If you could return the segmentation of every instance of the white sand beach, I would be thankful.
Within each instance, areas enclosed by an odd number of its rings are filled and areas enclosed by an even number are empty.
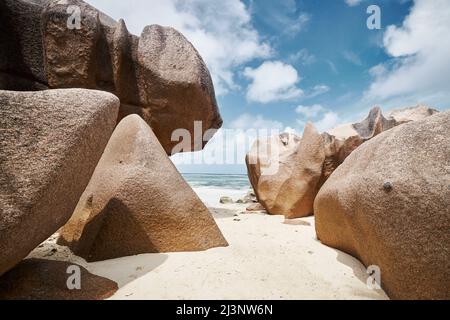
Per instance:
[[[242,194],[242,190],[234,191],[210,188],[194,188],[202,200],[208,204],[220,229],[229,243],[228,247],[216,248],[201,252],[166,253],[144,254],[92,263],[88,263],[83,259],[74,255],[65,247],[58,246],[55,242],[56,236],[52,237],[31,253],[29,257],[71,261],[87,268],[90,272],[116,281],[120,289],[109,299],[388,299],[383,291],[369,289],[366,284],[367,275],[364,267],[359,261],[344,253],[321,244],[316,238],[314,227],[314,217],[304,218],[286,221],[283,216],[273,216],[262,213],[246,213],[246,204],[234,204],[220,205],[217,200],[223,195],[235,197]]]

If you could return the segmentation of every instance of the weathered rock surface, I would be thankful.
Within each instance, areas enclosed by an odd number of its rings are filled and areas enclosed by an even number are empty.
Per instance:
[[[282,214],[289,218],[303,217],[312,214],[314,197],[318,190],[321,176],[322,176],[322,168],[325,157],[323,137],[315,130],[312,124],[308,123],[306,127],[302,138],[299,143],[297,139],[287,139],[285,145],[282,141],[282,135],[277,141],[277,137],[273,137],[268,140],[268,150],[273,151],[275,153],[259,154],[257,148],[260,142],[256,142],[246,159],[248,171],[252,172],[252,166],[249,165],[251,161],[255,161],[260,173],[255,185],[252,181],[253,188],[257,194],[259,202],[265,207],[270,214]],[[265,174],[262,170],[266,170]],[[252,176],[251,172],[248,176]]]
[[[381,284],[390,297],[396,299],[450,299],[450,291],[448,273],[450,269],[450,193],[449,185],[450,173],[450,144],[448,132],[450,132],[450,112],[446,111],[416,122],[408,123],[384,133],[365,143],[352,153],[324,184],[316,198],[314,206],[317,236],[323,243],[349,253],[361,260],[366,266],[377,265],[381,268]]]
[[[119,106],[119,100],[110,93],[81,89],[68,89],[31,92],[0,91],[0,270],[1,275],[25,257],[38,245],[65,224],[70,217],[100,158],[114,127]]]
[[[249,179],[257,198],[259,198],[258,194],[259,190],[258,183],[262,174],[267,175],[272,175],[277,174],[281,163],[293,153],[294,153],[297,146],[301,138],[294,134],[282,133],[282,134],[256,140],[248,154],[246,156],[246,161],[247,171]]]
[[[370,110],[368,117],[361,122],[353,124],[353,127],[363,141],[368,140],[372,138],[382,132],[392,128],[397,125],[395,119],[387,119],[383,116],[380,107],[375,107]]]
[[[407,122],[419,120],[439,112],[438,110],[422,105],[417,105],[419,106],[401,109],[395,109],[389,112],[387,117],[384,117],[379,107],[375,107],[371,109],[367,118],[361,122],[352,124],[346,124],[335,128],[323,134],[325,141],[326,154],[327,154],[324,166],[324,182],[328,177],[347,157],[354,150],[364,142],[371,139],[380,133]]]
[[[257,140],[246,157],[247,168],[249,179],[261,204],[272,214],[284,214],[288,218],[300,217],[314,213],[310,204],[318,190],[338,166],[357,148],[366,141],[381,133],[407,121],[423,118],[438,111],[427,107],[419,106],[418,107],[392,111],[393,116],[386,118],[382,115],[381,109],[377,106],[371,109],[367,118],[359,123],[342,125],[327,132],[321,134],[323,142],[306,151],[298,149],[303,139],[291,134],[286,133],[266,139]],[[297,208],[292,207],[294,200],[285,201],[285,197],[280,197],[280,193],[285,193],[286,188],[291,188],[291,184],[286,182],[294,176],[301,180],[301,172],[306,173],[305,180],[310,181],[312,175],[316,176],[317,165],[312,171],[309,167],[310,163],[315,163],[324,153],[320,178],[318,183],[312,181],[293,192],[289,192],[292,197],[298,197]],[[284,202],[283,206],[275,207],[275,203]],[[308,156],[304,152],[311,152],[314,154]],[[304,207],[299,206],[303,203]]]
[[[0,277],[0,300],[100,300],[108,298],[114,294],[118,289],[118,285],[113,281],[90,273],[84,268],[69,262],[57,261],[41,259],[25,259],[12,269]],[[70,268],[76,268],[78,267],[80,271],[81,288],[70,290],[67,285],[68,279],[74,271]]]
[[[121,104],[118,120],[132,113],[138,114],[151,126],[167,153],[171,154],[178,141],[171,141],[173,130],[186,128],[192,137],[194,133],[194,121],[202,121],[198,134],[201,138],[207,129],[220,127],[222,122],[218,109],[212,82],[208,69],[199,54],[188,40],[174,29],[155,25],[147,26],[139,37],[129,34],[123,19],[117,22],[81,0],[54,1],[46,0],[5,0],[0,3],[0,89],[17,90],[37,90],[47,88],[68,88],[72,87],[105,90],[115,94],[120,98]],[[76,26],[75,21],[67,11],[70,6],[77,6],[80,10],[80,29]],[[186,143],[191,149],[200,150],[208,141],[196,141],[192,139]]]
[[[43,44],[41,30],[40,17],[42,10],[42,4],[35,1],[11,0],[2,0],[0,3],[0,89],[13,90],[34,90],[46,88],[46,75],[44,66]]]
[[[384,117],[379,107],[373,107],[370,111],[366,119],[358,123],[341,125],[322,134],[324,140],[325,152],[326,156],[323,169],[323,174],[321,184],[325,182],[331,174],[348,156],[352,152],[363,143],[382,132],[395,126],[397,122],[393,119],[388,120]]]
[[[70,220],[61,230],[58,243],[66,245],[76,254],[90,261],[96,261],[144,253],[206,250],[213,247],[227,246],[227,242],[223,237],[209,211],[181,176],[166,154],[149,126],[137,115],[130,115],[122,120],[116,128],[95,171]]]
[[[425,105],[420,104],[416,106],[392,110],[386,114],[388,119],[393,119],[399,124],[412,121],[417,121],[437,113],[440,112],[436,109],[432,108]]]

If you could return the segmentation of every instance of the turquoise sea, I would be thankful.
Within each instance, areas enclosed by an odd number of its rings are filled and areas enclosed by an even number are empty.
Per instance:
[[[193,173],[182,173],[183,176],[204,203],[209,206],[215,206],[219,205],[220,196],[226,196],[230,197],[235,201],[244,196],[251,189],[250,183],[246,174],[215,174]]]
[[[203,187],[207,187],[225,189],[250,189],[250,184],[247,175],[241,174],[214,174],[192,173],[182,173],[183,176],[190,185],[194,188]]]

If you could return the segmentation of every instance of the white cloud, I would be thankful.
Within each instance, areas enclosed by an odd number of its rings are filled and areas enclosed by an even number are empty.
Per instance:
[[[417,0],[401,26],[388,26],[383,41],[386,52],[393,58],[390,62],[372,68],[371,73],[375,79],[365,94],[364,99],[369,102],[382,103],[400,99],[406,102],[411,100],[443,105],[449,108],[450,104],[450,6],[449,0],[437,0],[433,1],[423,0]]]
[[[296,129],[289,126],[287,126],[283,131],[283,132],[293,134],[298,134],[297,130]]]
[[[319,132],[323,132],[331,129],[337,126],[341,121],[337,113],[336,113],[332,111],[327,111],[320,120],[314,123],[316,127]]]
[[[330,68],[331,70],[334,74],[338,74],[339,72],[335,64],[330,60],[326,60],[326,62]]]
[[[300,63],[304,65],[310,65],[316,62],[316,57],[307,50],[308,49],[303,48],[296,52],[296,53],[289,55],[288,60],[289,62],[294,63]]]
[[[250,101],[265,103],[276,101],[295,99],[303,95],[303,91],[297,87],[297,84],[300,80],[297,70],[292,66],[279,61],[267,61],[256,68],[247,67],[244,71],[244,76],[251,80],[247,92],[247,99]]]
[[[256,58],[266,58],[270,56],[272,51],[269,45],[262,41],[257,31],[252,25],[249,10],[241,0],[193,0],[189,1],[177,0],[129,0],[125,1],[97,0],[86,0],[91,4],[116,19],[123,18],[130,32],[139,35],[145,26],[151,24],[157,24],[174,27],[185,35],[193,44],[200,53],[211,71],[217,94],[224,94],[231,89],[237,88],[234,78],[236,68]]]
[[[302,9],[298,2],[294,0],[272,1],[249,0],[249,7],[251,12],[256,15],[264,25],[277,33],[277,37],[286,36],[291,38],[296,36],[296,35],[304,30],[310,20],[310,15],[302,10]]]
[[[297,124],[299,127],[299,132],[302,132],[305,125],[309,121],[311,121],[319,132],[323,132],[333,128],[342,122],[342,121],[337,113],[326,108],[318,104],[313,105],[309,106],[300,105],[295,109],[296,113],[300,115],[300,119],[297,119]]]
[[[301,13],[296,19],[287,25],[284,32],[288,35],[290,36],[294,36],[304,29],[310,19],[309,15],[305,13]]]
[[[345,0],[346,4],[350,6],[356,6],[360,4],[363,0]]]
[[[380,77],[385,76],[387,72],[387,68],[386,68],[385,64],[381,63],[369,69],[369,73],[374,77]]]
[[[362,62],[359,56],[355,53],[351,51],[345,51],[342,53],[344,58],[348,61],[355,65],[360,66],[362,65]]]
[[[283,124],[281,122],[264,118],[262,115],[256,115],[256,116],[246,113],[244,113],[238,117],[238,118],[231,122],[230,128],[237,129],[250,129],[248,128],[257,129],[276,129],[280,130],[283,128]]]
[[[322,107],[322,106],[318,104],[316,104],[309,106],[299,105],[295,110],[295,112],[307,118],[314,118],[316,117],[326,109]]]
[[[325,93],[329,91],[330,91],[330,87],[326,85],[322,84],[321,84],[313,87],[312,89],[307,95],[308,98],[312,98]]]

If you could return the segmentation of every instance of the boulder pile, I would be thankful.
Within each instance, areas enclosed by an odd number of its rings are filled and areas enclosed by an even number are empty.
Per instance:
[[[371,109],[367,118],[358,123],[343,125],[324,133],[319,134],[311,123],[306,125],[302,137],[287,133],[258,140],[254,144],[246,157],[247,168],[249,179],[259,202],[263,205],[269,214],[279,214],[284,215],[288,218],[298,218],[314,214],[313,206],[314,200],[321,187],[330,176],[357,147],[381,133],[405,122],[420,119],[428,116],[437,112],[436,110],[422,106],[418,107],[392,111],[392,116],[385,118],[378,106]],[[399,121],[395,120],[396,114]]]
[[[197,135],[203,138],[205,131],[212,128],[220,128],[222,121],[218,109],[210,73],[201,57],[189,41],[180,33],[173,28],[151,25],[144,28],[140,37],[130,34],[123,20],[117,22],[103,13],[81,0],[54,1],[48,0],[37,1],[29,0],[2,0],[0,4],[0,89],[11,90],[35,90],[61,88],[82,88],[103,90],[115,94],[120,100],[121,105],[117,122],[129,114],[138,114],[150,125],[168,154],[178,151],[173,148],[178,144],[178,136],[172,142],[172,133],[177,129],[186,129],[193,137],[196,120],[200,124]],[[70,25],[68,9],[71,5],[80,9],[80,27]],[[185,147],[194,150],[201,150],[207,141],[191,139]]]
[[[392,299],[450,299],[450,291],[448,273],[450,269],[450,191],[449,187],[450,169],[450,111],[439,113],[434,109],[420,105],[416,107],[391,111],[386,119],[379,108],[372,109],[366,119],[359,123],[344,125],[319,135],[311,124],[306,125],[303,137],[284,141],[285,134],[256,142],[246,158],[249,177],[259,201],[270,214],[283,214],[288,218],[305,216],[314,213],[317,237],[323,244],[339,249],[356,257],[367,267],[379,271],[380,285]]]
[[[448,273],[450,269],[450,191],[449,187],[450,171],[450,112],[448,111],[424,119],[402,125],[378,136],[360,146],[335,171],[320,189],[314,204],[314,210],[317,236],[322,243],[346,252],[360,259],[366,266],[375,265],[379,267],[381,272],[381,285],[390,297],[396,299],[450,299],[450,293]]]
[[[50,0],[5,0],[0,2],[0,274],[0,296],[7,298],[63,298],[100,299],[111,295],[117,288],[116,284],[89,275],[86,270],[82,272],[92,283],[85,295],[70,294],[64,285],[67,263],[56,264],[25,259],[32,250],[62,227],[60,239],[76,253],[90,261],[113,258],[148,252],[185,251],[202,250],[227,244],[210,213],[176,169],[168,157],[171,153],[202,149],[208,139],[202,139],[206,130],[219,128],[222,124],[209,71],[197,51],[184,36],[172,28],[153,25],[145,27],[140,37],[129,34],[123,20],[117,22],[81,0],[54,1]],[[69,9],[74,6],[80,9],[79,26],[71,26]],[[55,287],[45,273],[57,273]],[[20,276],[31,283],[16,285],[15,278]],[[178,148],[181,137],[183,148]]]

